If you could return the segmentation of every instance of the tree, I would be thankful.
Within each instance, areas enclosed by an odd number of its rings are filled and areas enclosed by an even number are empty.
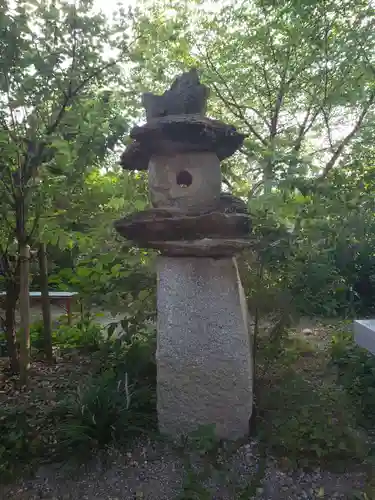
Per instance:
[[[114,147],[127,128],[125,117],[112,115],[114,94],[113,86],[119,79],[119,64],[129,53],[126,35],[127,17],[121,14],[110,25],[104,15],[92,13],[93,1],[84,0],[75,5],[65,1],[20,3],[13,7],[7,2],[0,7],[1,36],[0,41],[0,181],[2,201],[0,215],[6,231],[0,242],[0,251],[7,278],[6,283],[8,318],[5,322],[9,347],[15,338],[14,307],[18,297],[20,280],[27,285],[19,255],[25,255],[27,246],[38,240],[40,220],[48,194],[51,179],[57,176],[69,177],[71,187],[84,169],[91,168]],[[22,300],[21,323],[25,325],[28,314],[28,299]],[[14,267],[9,265],[11,255],[8,249],[15,243],[17,250],[13,255]],[[24,383],[27,378],[27,367],[23,366],[22,377]],[[15,358],[11,365],[16,369]]]
[[[367,2],[359,0],[355,2],[312,2],[301,4],[292,1],[275,3],[263,1],[252,2],[248,7],[243,4],[234,8],[224,8],[215,23],[211,21],[204,24],[217,36],[211,36],[212,42],[202,50],[202,57],[217,96],[235,121],[249,136],[242,152],[246,155],[249,171],[257,186],[263,186],[266,193],[281,181],[309,176],[326,177],[342,158],[346,148],[372,113],[375,100],[371,60],[374,44],[372,13]],[[346,128],[338,132],[344,115],[350,118]],[[234,33],[235,25],[243,28]],[[349,15],[351,22],[346,23]]]
[[[49,362],[53,361],[52,331],[51,311],[49,295],[48,270],[48,262],[46,246],[44,243],[40,243],[38,254],[40,277],[41,300],[42,304],[43,324],[43,336],[44,350],[46,357]]]
[[[150,288],[155,281],[150,264],[154,253],[136,248],[129,242],[124,241],[114,230],[112,222],[125,214],[144,209],[148,202],[147,178],[143,173],[119,172],[118,167],[104,174],[99,171],[92,171],[85,177],[84,182],[71,196],[69,205],[63,210],[56,210],[53,217],[43,218],[44,232],[49,238],[52,257],[56,264],[52,272],[51,283],[58,283],[60,287],[74,288],[78,292],[88,311],[98,305],[107,311],[125,312],[131,316],[135,313],[137,298],[139,294]],[[68,259],[61,260],[57,247],[64,249],[71,248],[71,253]],[[52,253],[52,244],[55,249]]]
[[[375,45],[372,7],[364,0],[349,1],[275,2],[260,0],[245,2],[233,0],[219,9],[210,10],[204,1],[190,4],[172,3],[167,11],[164,1],[152,2],[153,7],[138,17],[137,29],[139,34],[146,30],[147,36],[140,37],[136,45],[144,57],[136,61],[133,85],[153,87],[153,79],[165,86],[165,81],[178,71],[192,65],[200,67],[203,78],[213,91],[210,102],[210,114],[232,123],[248,135],[241,153],[223,165],[224,173],[244,195],[246,190],[250,196],[263,192],[268,194],[281,183],[284,188],[292,189],[296,181],[313,177],[322,179],[328,176],[334,167],[342,164],[354,138],[363,131],[372,118],[375,101],[373,54]],[[162,60],[169,60],[169,65],[162,64]]]

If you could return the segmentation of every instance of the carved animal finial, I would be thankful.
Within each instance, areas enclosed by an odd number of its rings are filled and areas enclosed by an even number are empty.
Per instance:
[[[188,72],[182,74],[175,79],[170,88],[161,96],[150,93],[143,94],[142,99],[142,104],[146,111],[147,122],[151,119],[171,115],[198,114],[203,115],[206,113],[207,101],[209,94],[209,89],[200,83],[197,69],[193,68]]]

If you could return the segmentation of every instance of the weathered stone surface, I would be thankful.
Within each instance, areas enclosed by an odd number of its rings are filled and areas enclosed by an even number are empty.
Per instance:
[[[123,169],[131,171],[147,171],[150,158],[150,154],[140,143],[136,141],[132,141],[126,148],[126,149],[121,155],[119,162]]]
[[[232,193],[222,192],[220,195],[218,206],[214,209],[227,213],[248,213],[248,208],[245,202],[241,199],[231,194]]]
[[[246,249],[253,247],[253,242],[249,240],[237,238],[238,239],[221,239],[217,238],[213,239],[205,238],[204,239],[188,241],[154,241],[148,242],[146,246],[160,251],[164,255],[174,257],[210,257],[215,258],[230,257],[241,252]]]
[[[148,169],[149,175],[149,190],[151,202],[154,207],[177,207],[188,213],[199,213],[214,209],[220,197],[221,177],[220,162],[215,153],[185,153],[180,155],[169,156],[153,156],[150,161]]]
[[[120,163],[125,170],[147,170],[148,161],[153,155],[172,156],[176,154],[187,152],[210,152],[215,153],[220,161],[230,156],[242,146],[245,136],[236,131],[235,127],[198,115],[181,115],[179,116],[168,116],[160,118],[152,119],[144,125],[133,128],[130,135],[133,141],[126,149],[121,158]]]
[[[205,151],[216,152],[221,159],[231,155],[242,145],[245,135],[238,133],[234,126],[225,124],[222,122],[198,115],[177,115],[153,119],[142,126],[135,126],[130,133],[131,138],[140,142],[153,154],[170,154],[188,151]]]
[[[154,207],[177,207],[188,213],[199,213],[213,209],[218,205],[221,187],[221,172],[219,160],[215,153],[187,153],[170,156],[153,156],[149,163],[149,191],[151,202]]]
[[[195,67],[188,72],[184,73],[176,78],[172,84],[170,89],[166,91],[163,95],[155,95],[151,93],[145,93],[142,97],[142,103],[145,108],[146,112],[147,121],[156,117],[161,117],[169,115],[190,114],[205,114],[207,106],[207,101],[209,94],[209,89],[200,83],[199,76]]]
[[[159,427],[161,432],[173,436],[188,433],[202,425],[215,424],[219,438],[235,439],[247,436],[252,409],[252,379],[253,371],[246,302],[234,259],[211,259],[158,257],[158,311],[157,386]]]
[[[128,239],[141,243],[150,241],[181,240],[194,240],[202,238],[210,238],[231,239],[247,235],[250,231],[250,226],[248,214],[212,212],[200,215],[187,215],[165,209],[150,209],[145,211],[135,213],[115,222],[115,228],[121,235]]]

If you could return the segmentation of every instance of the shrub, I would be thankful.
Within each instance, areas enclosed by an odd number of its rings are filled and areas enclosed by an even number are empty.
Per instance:
[[[155,336],[151,334],[147,335],[137,334],[130,342],[126,343],[118,339],[104,343],[97,355],[100,359],[101,369],[85,384],[79,388],[76,394],[62,405],[66,410],[65,422],[61,427],[61,438],[66,447],[83,450],[97,446],[102,447],[113,441],[122,443],[134,435],[152,430],[156,421],[156,377],[155,352]]]
[[[10,478],[14,472],[24,464],[30,464],[34,456],[38,454],[40,450],[41,442],[38,435],[33,428],[31,420],[26,408],[19,407],[17,408],[4,408],[0,409],[0,477]]]
[[[32,348],[38,351],[42,351],[44,347],[43,332],[43,321],[39,320],[30,325],[30,343]],[[17,334],[19,335],[19,331]]]
[[[139,325],[138,330],[134,333],[126,330],[119,336],[113,337],[110,333],[106,340],[102,343],[101,348],[96,354],[104,371],[111,366],[119,376],[126,372],[130,379],[142,380],[146,384],[156,386],[156,364],[155,360],[156,344],[156,334],[155,325],[151,324],[145,325]]]
[[[62,325],[55,331],[54,338],[54,344],[64,349],[82,349],[88,351],[95,351],[99,349],[103,339],[103,333],[100,326],[94,323],[90,323],[82,326],[78,325],[72,326],[66,325]]]
[[[63,349],[81,349],[87,351],[98,351],[103,341],[103,332],[101,326],[93,322],[86,322],[77,323],[76,325],[59,324],[52,332],[52,340],[53,346]],[[31,347],[38,351],[42,351],[44,347],[43,334],[43,321],[39,321],[31,325],[30,334]]]
[[[371,428],[375,425],[375,357],[367,351],[357,346],[354,342],[351,334],[347,333],[341,333],[333,337],[330,351],[332,364],[337,367],[337,375],[338,381],[345,389],[351,398],[353,406],[357,411],[357,417],[360,423]]]
[[[58,393],[51,403],[49,390],[43,389],[49,386],[48,370],[45,379],[40,380],[43,386],[31,384],[30,392],[25,401],[21,394],[22,401],[11,398],[9,402],[9,408],[0,408],[0,474],[2,478],[13,475],[20,468],[31,467],[37,463],[41,457],[56,460],[72,456],[72,451],[84,454],[91,451],[95,447],[102,447],[112,442],[123,443],[140,433],[149,432],[155,428],[156,418],[156,371],[155,356],[156,338],[154,330],[140,327],[138,333],[132,335],[124,334],[122,338],[104,339],[101,331],[97,350],[89,356],[93,362],[88,367],[89,373],[81,372],[83,382],[77,390],[70,384],[62,386],[68,391],[63,400],[56,404]],[[84,337],[80,329],[64,326],[54,332],[54,343],[64,346],[82,347]],[[34,348],[42,335],[40,325],[34,325],[33,334]]]
[[[304,465],[347,458],[363,457],[365,453],[365,443],[361,435],[356,428],[356,422],[348,406],[345,396],[340,389],[330,385],[317,386],[300,376],[295,372],[291,371],[265,393],[260,402],[262,419],[259,431],[262,439],[266,441],[268,445],[283,456],[294,462]]]
[[[314,465],[322,462],[331,463],[339,459],[363,458],[367,452],[365,436],[357,429],[356,417],[347,394],[328,377],[324,353],[315,349],[312,343],[306,341],[297,336],[285,334],[275,342],[277,349],[272,348],[274,342],[261,337],[258,343],[259,353],[257,367],[258,379],[256,383],[257,410],[258,418],[257,431],[262,442],[275,453],[292,462],[302,465]]]
[[[78,389],[77,393],[64,404],[66,411],[66,419],[60,429],[62,443],[69,448],[85,450],[95,447],[102,447],[112,442],[122,443],[129,437],[146,431],[153,427],[155,419],[155,393],[151,388],[136,382],[130,382],[126,373],[120,379],[111,369],[94,377],[84,385]]]

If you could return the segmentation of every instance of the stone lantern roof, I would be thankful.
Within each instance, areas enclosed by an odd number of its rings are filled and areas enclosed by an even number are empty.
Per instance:
[[[247,240],[250,230],[250,223],[246,205],[243,201],[227,193],[221,193],[221,180],[220,161],[234,154],[241,146],[245,137],[232,126],[205,116],[209,91],[200,81],[196,70],[192,69],[176,78],[170,89],[160,96],[149,93],[144,94],[142,101],[146,111],[147,122],[143,125],[134,127],[130,134],[132,140],[121,157],[121,165],[128,170],[148,170],[150,198],[153,208],[133,214],[115,222],[116,231],[143,247],[155,248],[168,255],[222,256],[232,255],[251,244]]]
[[[142,101],[146,111],[147,123],[142,126],[137,126],[132,129],[130,136],[133,140],[121,157],[121,165],[127,170],[147,170],[150,157],[156,154],[171,154],[179,152],[215,152],[220,161],[227,158],[242,146],[245,135],[238,133],[234,127],[206,117],[207,101],[209,94],[209,89],[200,83],[196,68],[176,78],[170,89],[160,96],[149,93],[143,95]]]
[[[152,119],[144,125],[133,128],[130,135],[133,140],[122,155],[121,164],[125,170],[147,170],[149,161],[152,155],[162,155],[186,152],[214,152],[220,160],[230,157],[241,147],[245,136],[237,132],[234,127],[212,119],[198,115],[168,115],[164,117]]]

